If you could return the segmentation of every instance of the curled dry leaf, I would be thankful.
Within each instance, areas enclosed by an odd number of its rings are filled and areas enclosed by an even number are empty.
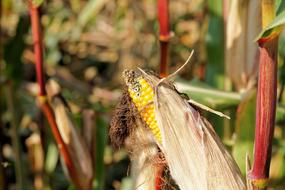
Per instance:
[[[74,125],[68,112],[62,99],[58,96],[54,96],[52,100],[52,105],[54,112],[58,128],[66,147],[69,154],[72,159],[73,164],[75,168],[72,174],[69,174],[74,182],[78,188],[83,190],[87,190],[91,189],[91,186],[93,174],[92,164],[90,152],[88,150],[86,145],[82,138],[76,130]]]
[[[227,76],[231,79],[237,89],[240,90],[250,88],[256,79],[258,66],[258,47],[256,43],[254,43],[254,39],[258,33],[261,29],[261,13],[260,4],[258,0],[247,1],[245,0],[231,0],[230,3],[228,18],[229,22],[227,23],[226,30],[226,47],[225,54],[226,72]]]

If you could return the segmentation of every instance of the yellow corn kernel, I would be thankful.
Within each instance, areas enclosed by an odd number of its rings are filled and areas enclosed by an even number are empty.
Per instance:
[[[129,89],[129,93],[142,118],[146,123],[151,130],[156,139],[161,143],[161,133],[158,127],[157,122],[155,118],[155,112],[153,102],[154,93],[152,88],[149,84],[145,79],[142,78],[137,81],[139,82],[141,89],[140,87],[139,95],[131,89]]]

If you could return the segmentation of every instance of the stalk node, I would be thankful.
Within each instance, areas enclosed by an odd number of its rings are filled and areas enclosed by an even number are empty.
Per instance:
[[[46,103],[47,102],[47,98],[46,95],[39,95],[37,99],[38,99],[39,104],[42,105]]]
[[[169,42],[169,41],[171,37],[172,36],[168,34],[164,35],[162,33],[159,37],[159,41],[162,42]]]
[[[251,180],[253,185],[258,188],[263,189],[267,187],[269,183],[269,178],[265,178],[261,179]]]

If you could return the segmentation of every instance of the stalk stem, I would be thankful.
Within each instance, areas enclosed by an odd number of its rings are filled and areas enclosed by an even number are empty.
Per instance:
[[[39,10],[37,6],[33,5],[33,4],[30,0],[29,2],[29,6],[31,22],[33,38],[34,42],[34,47],[35,59],[36,67],[37,81],[39,85],[40,89],[39,95],[41,96],[45,96],[46,94],[44,82],[43,67],[43,52],[42,37],[40,24],[39,15]]]
[[[66,147],[66,145],[63,140],[60,134],[59,130],[57,126],[56,120],[52,109],[47,101],[43,101],[41,105],[41,108],[50,126],[54,137],[56,141],[61,154],[61,156],[63,156],[65,163],[69,171],[69,173],[72,179],[74,179],[76,172],[71,158]]]
[[[168,73],[168,44],[170,36],[169,27],[169,15],[168,4],[168,0],[158,0],[157,4],[157,8],[159,25],[159,31],[160,51],[160,76],[162,77],[166,77]]]
[[[75,167],[66,145],[63,140],[58,128],[55,117],[54,113],[48,101],[46,96],[47,96],[45,88],[45,84],[43,72],[43,48],[41,32],[39,13],[39,7],[33,4],[32,0],[29,0],[29,8],[31,20],[33,40],[34,40],[34,46],[35,60],[36,68],[37,82],[39,86],[39,90],[38,99],[41,108],[51,128],[54,137],[57,143],[60,153],[64,160],[69,172],[70,177],[75,185],[79,190],[83,190],[80,183],[77,179],[78,178],[76,172]]]
[[[258,190],[263,190],[267,188],[269,173],[271,157],[272,147],[272,143],[274,131],[275,121],[276,106],[277,90],[277,65],[278,43],[278,39],[276,38],[272,40],[261,44],[259,44],[260,57],[259,60],[259,74],[256,110],[256,124],[255,133],[254,156],[253,166],[249,175],[252,180],[253,184],[253,189]],[[262,0],[262,27],[264,28],[271,22],[274,17],[274,0]]]
[[[157,7],[159,26],[159,31],[160,51],[160,77],[166,77],[168,74],[168,45],[170,37],[169,24],[169,17],[168,0],[158,0],[157,3]],[[160,190],[162,187],[162,183],[163,167],[161,166],[156,166],[155,186],[155,190]]]

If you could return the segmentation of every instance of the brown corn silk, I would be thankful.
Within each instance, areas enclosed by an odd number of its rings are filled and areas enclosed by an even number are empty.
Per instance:
[[[115,148],[119,148],[125,146],[130,155],[131,161],[131,176],[134,182],[132,189],[141,190],[155,190],[155,174],[157,168],[154,161],[158,153],[158,148],[156,144],[153,140],[152,134],[146,127],[144,123],[140,117],[129,95],[127,90],[125,90],[119,103],[113,115],[110,126],[109,135],[112,143]]]
[[[185,190],[195,189],[196,190],[239,190],[246,189],[245,182],[239,169],[233,158],[230,155],[213,129],[210,123],[200,116],[200,114],[184,99],[178,94],[173,85],[166,81],[168,80],[161,81],[157,77],[148,74],[142,71],[142,77],[151,85],[154,90],[154,97],[155,117],[161,133],[162,142],[158,144],[164,155],[171,175],[178,185],[180,189]]]

